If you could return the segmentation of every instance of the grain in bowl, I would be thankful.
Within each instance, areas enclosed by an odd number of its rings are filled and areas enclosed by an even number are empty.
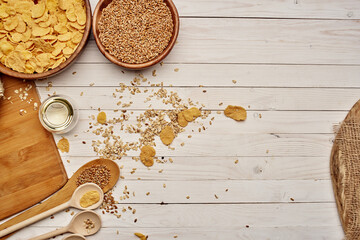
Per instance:
[[[171,49],[177,36],[178,30],[178,15],[175,7],[170,0],[141,0],[137,1],[125,0],[114,0],[110,2],[104,1],[98,4],[102,6],[97,7],[99,14],[95,9],[94,18],[94,29],[95,38],[99,47],[103,54],[113,62],[119,65],[118,61],[126,65],[140,65],[156,60],[160,57],[164,58]],[[164,52],[168,52],[163,57]]]

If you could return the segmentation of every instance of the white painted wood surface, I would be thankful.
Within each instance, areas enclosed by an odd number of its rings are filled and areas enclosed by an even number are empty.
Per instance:
[[[120,174],[126,179],[120,180],[114,191],[115,198],[119,198],[125,186],[137,195],[119,203],[119,208],[131,206],[137,210],[135,216],[128,211],[119,219],[111,215],[102,215],[104,225],[100,232],[88,239],[136,239],[133,232],[142,232],[149,235],[149,239],[200,239],[342,239],[343,235],[333,196],[329,172],[329,158],[335,127],[343,120],[347,112],[360,96],[360,6],[358,0],[222,0],[175,0],[182,20],[178,43],[162,66],[158,65],[142,72],[153,84],[163,82],[166,89],[177,91],[182,98],[189,97],[204,104],[215,118],[211,127],[208,120],[190,124],[174,141],[175,150],[171,151],[157,141],[157,155],[166,159],[173,157],[173,164],[156,164],[149,170],[130,158],[140,153],[132,152],[117,163],[124,166]],[[64,164],[69,176],[82,165],[96,156],[91,147],[91,141],[98,139],[95,135],[87,132],[90,115],[96,115],[99,106],[111,117],[116,116],[115,109],[121,109],[111,95],[120,83],[129,84],[136,72],[125,71],[107,61],[98,50],[92,38],[81,57],[75,64],[58,76],[36,83],[42,99],[54,92],[70,95],[78,104],[80,109],[80,122],[73,132],[65,135],[70,141],[70,152],[62,155]],[[69,213],[61,212],[52,219],[46,219],[15,234],[9,239],[24,239],[65,225],[72,218]],[[222,111],[227,104],[240,105],[248,109],[248,119],[240,124],[215,112]],[[150,106],[144,100],[148,94],[141,93],[134,96],[124,92],[124,99],[135,102],[128,109],[137,115]],[[153,102],[152,108],[165,109],[170,107]],[[197,130],[201,122],[208,128],[205,132],[191,131]],[[135,139],[131,134],[121,133],[128,140]],[[159,88],[143,85],[142,90]],[[157,72],[156,78],[150,75],[155,68]],[[47,92],[48,81],[54,86]],[[96,6],[97,0],[91,0],[92,8]],[[132,168],[138,169],[131,175]]]

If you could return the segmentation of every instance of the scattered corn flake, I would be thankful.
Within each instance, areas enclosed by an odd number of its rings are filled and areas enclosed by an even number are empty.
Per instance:
[[[156,154],[156,153],[155,149],[151,146],[146,145],[148,146],[143,146],[141,149],[140,158],[141,162],[147,167],[149,167],[153,166],[154,162],[154,157]]]
[[[69,152],[69,143],[68,139],[67,139],[63,137],[62,137],[57,144],[58,149],[62,152]]]
[[[181,112],[178,114],[178,118],[177,119],[180,126],[185,127],[188,125],[188,121],[185,119],[184,114],[185,113]]]
[[[188,122],[190,122],[194,121],[194,119],[201,116],[201,112],[198,108],[194,107],[191,108],[186,110],[181,111],[178,115],[178,121],[179,125],[183,127],[187,126]]]
[[[156,70],[153,70],[152,72],[152,76],[154,76],[155,78],[156,74]]]
[[[101,124],[105,124],[106,122],[106,113],[104,112],[100,112],[97,117],[97,122]]]
[[[168,126],[165,126],[167,127],[164,127],[160,133],[160,138],[163,143],[163,144],[168,145],[170,145],[173,141],[175,137],[175,135],[172,127]]]
[[[239,162],[238,158],[237,161],[236,159],[234,163],[237,164]]]
[[[179,68],[175,68],[174,71],[177,72],[179,71]]]
[[[242,121],[246,120],[247,116],[246,110],[243,107],[239,106],[228,105],[226,109],[224,111],[225,116],[226,116],[233,119],[237,121]]]
[[[237,82],[236,80],[232,80],[232,81],[235,85]]]

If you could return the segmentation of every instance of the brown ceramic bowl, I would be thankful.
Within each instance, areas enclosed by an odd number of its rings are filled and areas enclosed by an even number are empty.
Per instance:
[[[102,44],[99,38],[99,32],[98,23],[100,19],[102,11],[108,4],[112,2],[112,0],[99,0],[99,1],[94,11],[93,18],[93,22],[92,24],[94,37],[97,45],[102,54],[109,60],[113,63],[125,68],[130,69],[137,70],[147,68],[156,64],[163,60],[170,52],[175,44],[179,31],[179,15],[177,10],[172,0],[164,0],[171,12],[174,26],[173,33],[169,43],[165,50],[161,53],[155,58],[147,62],[138,64],[125,63],[116,58],[109,53]]]
[[[49,77],[59,73],[71,64],[78,57],[80,53],[83,49],[87,42],[90,33],[91,27],[91,22],[92,17],[91,12],[91,8],[89,0],[84,0],[86,9],[86,15],[87,17],[85,25],[84,33],[83,37],[74,53],[64,62],[57,67],[55,68],[42,73],[36,73],[32,74],[22,73],[15,71],[7,67],[0,63],[0,72],[6,75],[11,76],[17,78],[30,80],[41,79]]]

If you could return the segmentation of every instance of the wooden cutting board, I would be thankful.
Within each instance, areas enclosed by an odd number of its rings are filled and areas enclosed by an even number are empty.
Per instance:
[[[33,81],[24,81],[6,76],[2,74],[1,78],[4,84],[6,99],[0,99],[0,208],[0,220],[25,209],[35,204],[49,196],[63,186],[67,181],[67,176],[54,140],[52,134],[46,131],[42,126],[38,118],[38,110],[34,110],[34,102],[40,106],[40,101]],[[22,102],[18,95],[26,96],[26,91],[28,95]]]

